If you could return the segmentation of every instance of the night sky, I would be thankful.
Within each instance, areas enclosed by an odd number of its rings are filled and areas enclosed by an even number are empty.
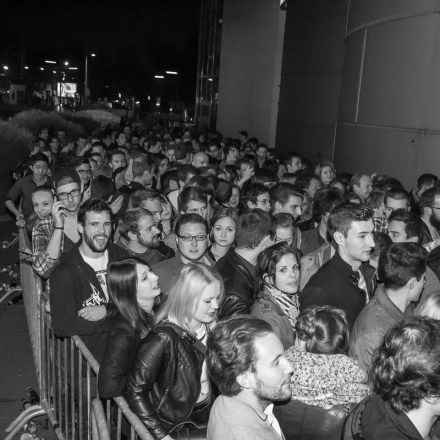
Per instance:
[[[202,0],[148,0],[118,1],[114,0],[98,1],[55,1],[51,0],[39,1],[11,0],[3,2],[0,15],[1,36],[0,43],[0,62],[18,66],[19,46],[22,29],[26,48],[26,64],[33,65],[41,64],[46,59],[67,60],[83,69],[85,52],[95,52],[96,56],[90,63],[90,84],[92,97],[121,92],[143,99],[150,94],[155,95],[158,87],[186,100],[194,100],[196,75],[200,4]],[[167,77],[160,85],[153,75],[163,73],[166,69],[179,71],[179,79]]]

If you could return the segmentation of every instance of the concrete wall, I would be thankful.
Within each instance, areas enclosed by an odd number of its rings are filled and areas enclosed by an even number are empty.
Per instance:
[[[248,131],[250,136],[255,137],[271,146],[275,145],[275,139],[281,65],[284,35],[285,12],[279,10],[279,2],[272,0],[225,0],[224,4],[220,69],[218,110],[217,117],[217,129],[226,136],[238,137],[238,132],[244,129]]]
[[[276,142],[276,148],[282,152],[294,150],[310,160],[316,162],[322,159],[332,159],[336,124],[338,113],[344,55],[348,0],[298,0],[288,2],[285,33]]]

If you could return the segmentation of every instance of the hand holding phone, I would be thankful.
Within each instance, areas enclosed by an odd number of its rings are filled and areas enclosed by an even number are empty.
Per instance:
[[[64,225],[65,218],[66,214],[63,202],[59,201],[55,201],[53,206],[52,211],[54,222],[55,227],[63,227]]]

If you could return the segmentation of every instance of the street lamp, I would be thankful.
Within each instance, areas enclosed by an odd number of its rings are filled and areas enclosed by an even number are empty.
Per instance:
[[[85,75],[84,84],[85,88],[84,93],[84,108],[88,107],[87,106],[89,93],[88,80],[88,58],[89,56],[94,57],[97,55],[95,53],[85,54]]]

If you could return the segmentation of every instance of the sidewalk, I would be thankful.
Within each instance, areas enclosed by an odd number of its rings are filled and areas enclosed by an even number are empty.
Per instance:
[[[26,397],[26,388],[29,386],[38,391],[37,377],[35,371],[23,302],[12,306],[4,305],[0,308],[0,351],[1,355],[0,370],[0,438],[4,438],[4,430],[18,415],[22,409],[22,399]]]

